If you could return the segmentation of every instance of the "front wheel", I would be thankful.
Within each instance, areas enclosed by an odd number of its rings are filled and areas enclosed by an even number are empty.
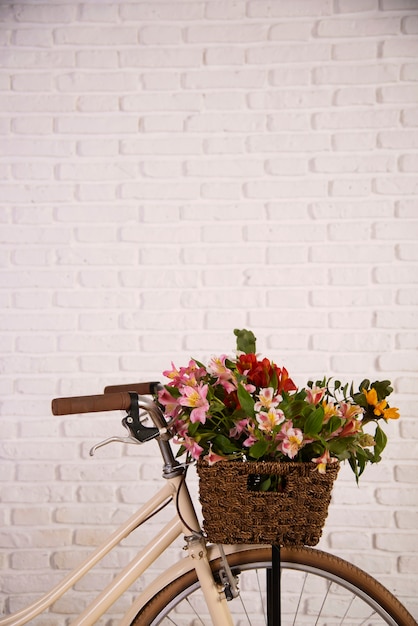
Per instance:
[[[379,583],[363,571],[342,559],[315,549],[302,547],[300,548],[281,548],[281,626],[362,626],[379,626],[385,624],[392,626],[417,626],[417,622],[392,594]],[[175,580],[155,595],[140,611],[131,626],[212,626],[194,569]],[[267,626],[266,605],[266,572],[271,566],[271,549],[267,547],[253,547],[227,556],[232,572],[238,577],[240,596],[228,603],[236,626]],[[211,564],[215,579],[219,578],[220,559],[214,559]]]

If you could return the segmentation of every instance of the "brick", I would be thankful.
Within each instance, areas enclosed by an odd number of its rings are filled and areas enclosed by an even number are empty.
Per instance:
[[[141,84],[145,90],[156,91],[167,91],[174,92],[179,90],[181,86],[181,73],[172,71],[162,72],[154,72],[151,70],[141,76]]]
[[[415,39],[403,38],[389,38],[383,43],[382,50],[382,57],[385,58],[408,57],[412,57],[416,58],[418,51],[418,43]]]
[[[85,51],[83,50],[76,53],[76,63],[77,67],[86,68],[114,68],[118,67],[118,55],[116,51],[110,50],[91,50]]]
[[[379,84],[396,81],[398,79],[399,69],[396,64],[388,65],[383,65],[372,64],[368,65],[346,65],[343,67],[339,66],[324,65],[313,69],[313,82],[319,85],[335,84],[339,86],[343,84]]]
[[[309,86],[311,74],[309,68],[307,67],[292,65],[292,67],[283,66],[279,66],[272,69],[271,70],[268,75],[269,83],[273,86],[281,87],[284,85],[300,85]],[[286,24],[286,29],[290,25]]]
[[[11,80],[11,87],[13,91],[34,92],[38,91],[42,92],[51,90],[52,85],[51,74],[47,73],[21,73],[17,75],[12,75]]]
[[[330,37],[334,38],[339,37],[371,37],[393,35],[399,34],[400,28],[400,18],[394,17],[384,17],[380,19],[368,19],[363,16],[359,19],[329,19],[319,21],[316,30],[319,37]]]
[[[394,177],[382,179],[377,177],[374,182],[374,189],[377,194],[381,194],[388,195],[386,194],[415,195],[418,191],[418,182],[415,177],[403,177]]]
[[[401,21],[402,27],[402,32],[406,34],[414,34],[418,33],[418,16],[412,15],[404,17],[403,17]]]
[[[415,148],[418,146],[418,133],[410,130],[406,131],[399,130],[395,131],[385,130],[380,132],[378,136],[379,147],[392,149]]]
[[[396,311],[398,312],[390,311],[378,311],[376,314],[376,328],[396,328],[401,329],[403,328],[408,329],[413,328],[417,328],[417,321],[413,311]]]
[[[75,66],[75,58],[73,52],[56,50],[53,52],[48,50],[32,51],[13,49],[13,51],[2,51],[2,63],[3,67],[16,68],[28,68],[35,67],[39,70],[45,68],[71,68]]]
[[[76,153],[81,157],[116,156],[119,152],[119,144],[117,140],[107,139],[90,139],[77,141]]]
[[[57,90],[64,92],[87,92],[94,91],[105,92],[110,91],[123,92],[136,91],[138,87],[138,78],[128,73],[114,72],[106,72],[106,74],[101,73],[95,74],[91,72],[87,73],[73,72],[72,73],[59,75],[56,80]]]
[[[315,128],[320,129],[329,129],[352,128],[356,129],[365,128],[377,128],[392,127],[396,125],[398,120],[398,111],[368,111],[370,110],[346,111],[341,110],[336,112],[328,112],[315,114],[313,120]]]
[[[37,29],[31,28],[26,28],[23,30],[17,30],[14,32],[13,39],[14,44],[21,46],[31,46],[45,48],[53,47],[53,32],[51,29],[38,27]]]
[[[330,196],[341,197],[341,196],[356,197],[369,196],[371,191],[371,182],[367,179],[342,179],[331,182],[329,186],[329,192]]]
[[[106,113],[119,110],[119,99],[117,95],[101,94],[90,93],[76,98],[76,109],[83,112],[102,112]]]
[[[175,154],[173,155],[192,154],[201,154],[202,148],[202,139],[199,137],[186,137],[179,133],[177,136],[174,132],[168,140],[166,137],[142,137],[140,140],[136,139],[126,139],[121,142],[120,150],[122,155],[145,155],[149,154],[162,155]]]
[[[187,176],[210,177],[220,177],[224,176],[246,178],[253,176],[259,176],[263,174],[264,166],[262,161],[253,159],[222,159],[218,158],[216,161],[200,160],[186,161],[185,166],[185,173]]]
[[[397,303],[403,305],[409,306],[413,306],[418,304],[418,289],[415,288],[405,289],[399,289],[397,296]]]
[[[375,539],[376,541],[376,547],[381,550],[387,551],[404,552],[418,552],[418,544],[409,534],[404,534],[392,532],[391,534],[380,533],[376,533]],[[395,502],[399,503],[398,498]]]
[[[329,315],[329,324],[330,328],[341,329],[345,328],[350,329],[362,329],[371,325],[372,319],[372,313],[368,311],[362,311],[360,310],[347,313],[341,311],[337,312],[331,312]],[[345,362],[346,356],[343,356],[337,360],[334,360],[334,366],[340,365],[338,371],[349,372],[351,367],[353,367],[352,371],[363,371],[364,373],[365,366],[372,370],[371,356],[366,362],[358,363],[358,357],[352,357],[349,361]],[[360,370],[358,368],[360,365]]]
[[[109,22],[113,23],[117,21],[118,15],[118,5],[90,5],[86,4],[79,7],[80,13],[80,20],[84,22]]]
[[[296,0],[290,4],[286,3],[277,3],[266,0],[249,1],[247,12],[248,17],[266,17],[270,18],[275,17],[295,17],[329,15],[333,13],[332,2],[329,0],[322,1],[318,0]]]
[[[204,3],[198,2],[179,2],[161,2],[155,3],[149,2],[145,2],[137,4],[125,4],[121,6],[120,13],[121,19],[128,22],[137,21],[169,20],[180,21],[197,20],[203,18],[205,7]]]
[[[246,57],[247,63],[252,64],[261,64],[296,63],[317,61],[326,61],[330,59],[331,49],[330,45],[321,43],[309,44],[308,43],[303,46],[290,43],[286,45],[274,45],[266,47],[259,47],[249,48]]]
[[[41,135],[48,135],[52,133],[53,126],[53,122],[52,118],[44,118],[38,119],[35,117],[23,117],[23,116],[12,120],[11,128],[14,133],[18,134]]]
[[[418,96],[418,85],[397,85],[396,87],[390,86],[383,87],[378,90],[378,98],[380,102],[385,103],[416,103]]]
[[[198,68],[202,65],[203,55],[203,50],[199,48],[188,49],[179,47],[164,47],[158,48],[137,47],[128,50],[122,49],[119,56],[119,63],[121,68],[153,68],[157,67],[164,68],[185,68],[190,71],[193,67]]]
[[[120,164],[93,162],[87,163],[68,163],[56,166],[56,175],[58,180],[70,180],[74,181],[81,180],[117,180],[115,181],[130,179],[134,179],[138,177],[138,169],[136,165],[127,163]]]
[[[332,139],[332,146],[335,151],[350,151],[367,150],[371,150],[375,148],[377,143],[377,136],[375,132],[356,132],[355,130],[351,132],[338,132],[333,134]]]
[[[156,45],[179,44],[182,40],[182,29],[176,25],[159,24],[158,26],[151,25],[143,26],[139,31],[139,42],[148,45]]]
[[[210,72],[204,71],[189,71],[184,74],[183,81],[183,87],[186,89],[195,89],[232,88],[236,89],[241,88],[259,88],[265,83],[265,75],[264,71],[249,69],[232,71],[228,70],[219,71],[215,70]]]
[[[284,21],[275,24],[270,28],[268,36],[269,40],[277,40],[281,42],[288,40],[305,41],[309,39],[313,31],[314,23],[310,21],[303,22],[301,21],[290,22]]]
[[[401,80],[408,81],[417,81],[418,79],[418,68],[417,64],[412,64],[407,63],[409,64],[404,64],[401,68]]]
[[[204,101],[205,108],[209,110],[231,110],[246,109],[246,103],[245,94],[233,91],[227,92],[223,91],[214,91],[214,92],[205,94]],[[223,58],[228,58],[229,54],[224,54]]]
[[[168,199],[185,200],[195,198],[198,194],[198,185],[192,182],[182,183],[175,183],[168,186],[162,186],[157,183],[146,182],[148,183],[125,183],[120,185],[120,197],[123,199],[140,199],[145,200],[150,198],[163,200]]]
[[[308,89],[304,90],[296,89],[281,90],[283,91],[261,92],[251,93],[249,96],[249,107],[255,109],[308,109],[327,106],[331,103],[332,97],[331,91],[326,90]]]
[[[169,133],[172,132],[180,132],[184,129],[185,116],[174,116],[172,114],[168,115],[142,116],[140,126],[142,131],[151,133],[158,132],[158,133],[165,132]]]
[[[245,17],[246,9],[246,3],[241,1],[236,2],[229,4],[215,0],[215,1],[208,4],[205,9],[205,17],[208,19],[220,19],[224,20],[229,19],[239,19]]]
[[[326,173],[334,173],[338,172],[347,173],[354,173],[352,172],[365,173],[390,172],[396,171],[396,163],[393,156],[380,155],[370,156],[359,156],[355,155],[345,156],[339,156],[334,154],[333,156],[328,156],[322,155],[311,160],[311,171]]]
[[[266,173],[267,173],[273,176],[278,176],[285,175],[283,176],[305,175],[308,171],[308,161],[304,161],[297,157],[281,157],[283,158],[267,159],[265,167]]]
[[[337,0],[336,7],[336,13],[358,13],[376,10],[378,9],[378,0]]]
[[[12,177],[19,180],[31,179],[32,180],[49,180],[53,178],[54,174],[53,165],[48,163],[34,162],[30,163],[20,162],[12,165]]]
[[[197,94],[185,93],[172,93],[168,99],[165,93],[141,93],[121,98],[121,107],[123,111],[150,111],[154,112],[159,111],[199,111],[202,104],[201,96]]]
[[[291,133],[272,133],[264,135],[253,135],[248,138],[247,145],[250,152],[289,152],[316,152],[329,149],[330,145],[330,136],[325,133]]]
[[[361,87],[352,86],[348,87],[344,87],[336,90],[334,98],[335,104],[338,106],[365,105],[374,105],[376,102],[376,91],[374,87]]]
[[[48,111],[50,113],[54,112],[73,111],[75,104],[75,97],[72,95],[56,95],[52,93],[44,94],[33,93],[29,99],[26,94],[16,93],[10,94],[0,93],[0,103],[3,110],[11,110],[15,113],[20,112],[28,112],[32,113]]]
[[[235,24],[226,22],[227,23],[214,25],[210,24],[190,26],[186,29],[186,33],[185,38],[188,43],[197,43],[201,44],[212,43],[242,43],[265,42],[268,27],[263,24],[252,23],[248,24],[242,23]]]
[[[82,26],[78,25],[76,26],[59,27],[54,29],[54,43],[58,45],[87,45],[91,46],[100,45],[135,45],[137,42],[137,30],[134,26],[127,27],[113,26]]]
[[[73,22],[76,17],[76,7],[69,5],[57,5],[52,7],[48,4],[40,4],[36,7],[29,5],[20,4],[13,8],[16,19],[20,22],[39,23],[53,23],[57,22],[66,23]]]
[[[69,156],[73,151],[71,142],[66,141],[45,139],[43,138],[37,138],[36,145],[36,153],[37,157],[45,156],[46,157],[61,157]],[[33,157],[35,152],[34,143],[32,139],[15,138],[11,139],[3,138],[0,147],[0,154],[21,157]]]
[[[310,114],[307,112],[294,113],[286,111],[282,111],[278,114],[270,113],[267,118],[267,129],[274,132],[277,131],[308,131],[311,127],[311,123]]]
[[[418,235],[418,220],[414,220],[391,221],[382,221],[375,224],[373,229],[375,238],[389,240],[395,238],[401,242],[410,239],[415,239]]]

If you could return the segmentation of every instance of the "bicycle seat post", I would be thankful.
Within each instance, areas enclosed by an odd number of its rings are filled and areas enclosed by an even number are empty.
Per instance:
[[[267,582],[267,626],[281,626],[281,601],[280,578],[280,545],[272,545],[272,567],[266,570]]]

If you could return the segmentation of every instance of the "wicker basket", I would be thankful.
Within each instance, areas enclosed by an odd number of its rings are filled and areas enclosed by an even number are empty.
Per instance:
[[[320,539],[328,511],[333,484],[339,470],[339,463],[334,463],[328,466],[325,474],[320,474],[315,463],[279,462],[256,462],[220,461],[211,466],[200,460],[197,465],[199,480],[200,499],[204,521],[204,529],[210,542],[227,544],[244,543],[287,545],[316,545]],[[248,486],[259,475],[281,476],[281,492],[265,492],[250,490]]]

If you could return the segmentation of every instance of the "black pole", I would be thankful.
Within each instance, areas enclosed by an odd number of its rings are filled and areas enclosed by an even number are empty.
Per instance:
[[[281,626],[281,611],[280,600],[281,596],[280,589],[280,546],[276,545],[272,545],[272,565],[271,569],[267,569],[267,626]]]

